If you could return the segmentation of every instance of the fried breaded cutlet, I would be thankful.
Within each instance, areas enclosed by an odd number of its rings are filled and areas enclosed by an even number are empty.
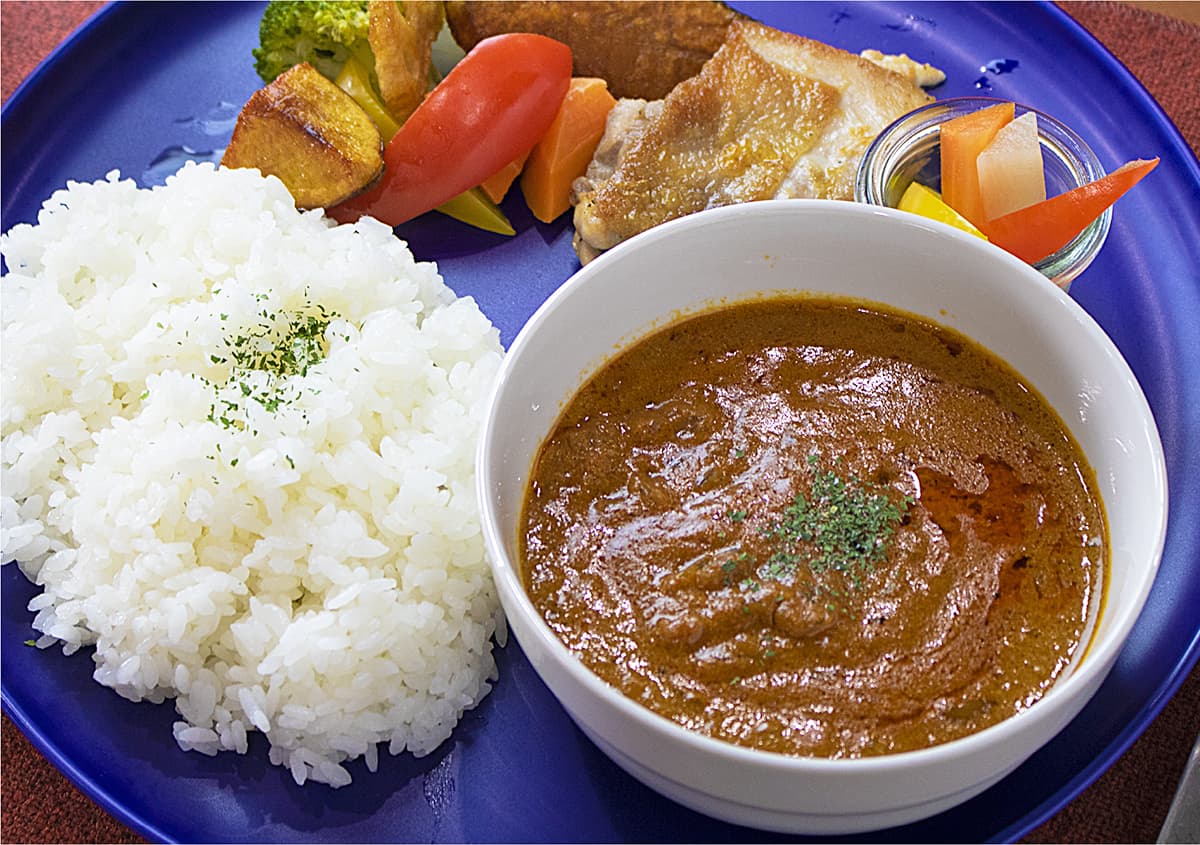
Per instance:
[[[574,183],[575,249],[584,263],[625,239],[668,220],[710,207],[773,198],[852,199],[856,165],[872,139],[893,120],[933,99],[912,81],[851,53],[744,19],[732,23],[724,43],[699,74],[680,83],[663,100],[622,99],[610,114],[605,134],[585,175]]]
[[[689,0],[678,2],[648,2],[644,0],[576,0],[572,2],[513,0],[449,0],[445,4],[448,25],[456,42],[467,51],[484,38],[506,32],[530,32],[549,36],[570,45],[574,58],[574,75],[604,78],[613,96],[652,99],[663,98],[678,82],[695,75],[723,43],[730,22],[742,17],[723,3],[710,0]]]

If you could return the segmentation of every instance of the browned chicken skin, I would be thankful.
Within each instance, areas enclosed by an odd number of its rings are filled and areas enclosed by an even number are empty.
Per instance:
[[[612,110],[606,131],[587,174],[575,183],[575,247],[584,263],[602,251],[662,222],[710,207],[773,198],[852,199],[855,168],[869,142],[895,118],[933,99],[912,81],[864,59],[828,45],[741,19],[731,25],[726,41],[698,75],[680,83],[662,101],[623,100]]]
[[[430,85],[431,48],[444,22],[443,4],[434,0],[408,0],[402,5],[390,0],[370,0],[369,41],[375,60],[375,70],[384,102],[393,118],[402,123],[418,107]]]

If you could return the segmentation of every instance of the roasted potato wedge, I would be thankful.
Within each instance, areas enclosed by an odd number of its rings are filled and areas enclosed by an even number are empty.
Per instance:
[[[570,45],[574,54],[574,75],[605,78],[615,98],[662,99],[678,82],[694,76],[723,43],[730,23],[741,16],[721,2],[690,0],[686,2],[654,2],[646,0],[581,0],[577,2],[540,2],[536,0],[446,0],[446,16],[452,34],[462,49],[469,50],[483,38],[506,32],[530,32],[549,36]]]
[[[432,59],[432,46],[444,23],[443,3],[439,0],[369,0],[369,41],[375,60],[375,70],[383,100],[392,116],[401,124],[416,109],[430,86],[430,70]]]
[[[264,174],[277,176],[289,188],[299,208],[325,207],[336,204],[370,186],[383,169],[381,136],[371,119],[353,99],[306,62],[291,68],[265,87],[255,92],[243,107],[221,164],[233,168],[256,168]]]

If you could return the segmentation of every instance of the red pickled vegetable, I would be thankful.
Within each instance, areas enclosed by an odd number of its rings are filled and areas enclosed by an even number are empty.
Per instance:
[[[991,242],[1031,264],[1044,259],[1067,244],[1155,167],[1160,162],[1157,158],[1131,161],[1109,174],[1080,187],[989,221],[983,221],[979,226]]]

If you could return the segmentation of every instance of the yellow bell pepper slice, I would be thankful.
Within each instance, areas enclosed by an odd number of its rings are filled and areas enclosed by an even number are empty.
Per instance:
[[[988,237],[964,217],[947,204],[937,192],[914,181],[905,191],[897,207],[901,210],[920,215],[953,226],[988,241]]]

